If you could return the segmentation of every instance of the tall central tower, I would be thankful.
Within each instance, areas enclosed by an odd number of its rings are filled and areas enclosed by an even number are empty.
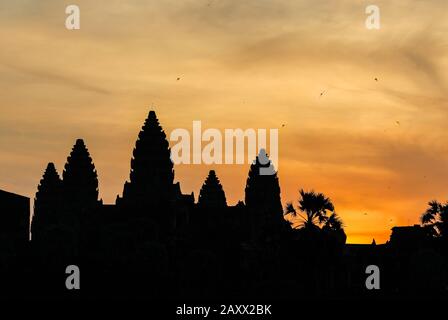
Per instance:
[[[148,116],[138,136],[135,147],[133,151],[133,157],[131,161],[130,181],[125,183],[122,202],[126,205],[143,209],[154,208],[159,208],[168,204],[173,198],[173,185],[174,175],[173,164],[170,157],[170,150],[166,135],[161,127],[154,111],[150,111]]]

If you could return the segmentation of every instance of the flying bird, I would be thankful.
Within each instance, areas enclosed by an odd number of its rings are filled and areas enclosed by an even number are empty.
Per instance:
[[[285,127],[286,125],[287,124],[282,124],[282,127]]]
[[[374,78],[375,81],[378,81],[378,78]]]
[[[396,124],[399,125],[400,125],[400,121],[396,121]]]
[[[324,95],[325,91],[323,91],[320,93],[320,97],[322,97]]]
[[[180,79],[180,77],[178,77],[177,80],[178,82]]]

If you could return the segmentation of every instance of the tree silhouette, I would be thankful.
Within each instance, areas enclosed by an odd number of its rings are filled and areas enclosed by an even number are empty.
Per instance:
[[[92,207],[98,203],[98,179],[96,170],[91,157],[82,139],[78,139],[75,144],[66,162],[63,174],[63,184],[65,199],[70,205],[81,209]]]
[[[34,203],[34,211],[31,228],[32,237],[33,241],[44,238],[46,230],[51,226],[57,225],[58,221],[61,192],[62,182],[53,163],[49,163],[47,166],[43,176],[38,186],[38,190],[36,193]]]
[[[198,205],[203,208],[212,209],[221,209],[226,208],[227,204],[224,190],[214,170],[210,170],[208,175],[204,183],[201,188],[198,201]]]
[[[174,177],[173,164],[170,157],[170,148],[164,132],[158,120],[154,111],[150,111],[148,116],[138,136],[135,147],[133,151],[133,157],[131,161],[130,181],[125,183],[123,194],[123,201],[128,204],[133,205],[138,204],[142,206],[157,206],[165,204],[172,199],[173,193],[173,183]]]
[[[338,231],[343,230],[343,223],[341,219],[336,213],[332,213],[325,223],[322,228],[325,231]]]
[[[294,217],[298,217],[302,220],[299,225],[307,229],[315,228],[322,225],[329,229],[342,229],[342,223],[338,216],[334,213],[334,207],[330,199],[321,193],[317,193],[313,191],[307,192],[302,189],[299,191],[300,197],[298,201],[298,208],[303,214],[297,212],[292,203],[287,204],[285,213],[290,214]],[[332,212],[330,216],[328,216],[328,212]]]
[[[331,239],[336,242],[337,246],[333,246],[333,253],[337,252],[341,252],[342,248],[346,241],[347,237],[344,230],[343,225],[344,225],[342,220],[334,211],[327,219],[322,227],[322,231]]]
[[[440,202],[433,200],[428,203],[429,206],[426,211],[422,214],[421,219],[422,224],[427,230],[430,235],[434,237],[441,237],[445,238],[448,237],[448,203],[442,205]]]
[[[315,283],[322,283],[322,285],[329,285],[329,279],[322,281],[327,276],[331,278],[335,277],[335,271],[340,264],[340,260],[343,255],[343,249],[347,238],[343,229],[343,225],[342,221],[335,212],[333,204],[330,199],[323,194],[312,191],[307,192],[302,189],[299,192],[298,209],[294,208],[293,203],[288,203],[286,206],[285,214],[291,214],[293,218],[299,218],[300,223],[295,225],[294,232],[298,241],[298,247],[302,249],[300,254],[305,260],[302,266],[304,272],[307,276],[304,281],[309,290],[315,290]]]

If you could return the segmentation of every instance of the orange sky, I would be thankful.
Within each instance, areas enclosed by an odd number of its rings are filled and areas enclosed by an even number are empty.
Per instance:
[[[107,1],[11,0],[0,3],[0,182],[0,188],[33,197],[47,161],[55,162],[60,173],[76,137],[84,138],[99,172],[100,194],[106,203],[112,203],[128,177],[131,153],[139,130],[150,108],[154,108],[168,135],[175,128],[191,128],[192,120],[201,120],[204,128],[280,128],[279,172],[283,202],[296,201],[299,188],[314,189],[329,196],[345,223],[349,243],[370,243],[374,237],[379,244],[387,240],[392,226],[416,223],[428,200],[448,198],[447,96],[448,88],[448,3],[444,0],[422,1],[374,1],[381,10],[381,30],[366,30],[364,9],[372,1],[188,0],[143,1],[139,0]],[[184,193],[198,192],[208,170],[214,168],[223,183],[230,205],[244,198],[244,189],[248,166],[183,166],[175,168]],[[74,2],[81,8],[81,30],[72,31],[65,30],[65,7]]]

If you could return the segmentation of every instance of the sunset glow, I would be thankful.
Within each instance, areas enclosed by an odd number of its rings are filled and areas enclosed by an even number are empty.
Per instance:
[[[68,31],[64,26],[67,1],[23,0],[0,3],[0,133],[0,188],[33,198],[47,162],[55,162],[59,175],[76,138],[83,138],[92,156],[99,176],[100,196],[105,203],[113,203],[129,177],[130,161],[137,136],[149,110],[155,110],[167,136],[177,127],[191,130],[193,121],[200,120],[204,129],[279,129],[279,176],[283,206],[290,201],[296,203],[299,189],[320,191],[331,199],[344,222],[348,243],[383,243],[388,240],[392,226],[417,224],[430,199],[445,201],[448,197],[448,133],[446,129],[448,80],[448,2],[440,0],[424,1],[374,1],[381,9],[381,30],[365,29],[365,8],[371,1],[288,1],[258,0],[236,1],[227,0],[145,1],[76,0],[81,12],[81,30]],[[209,170],[215,169],[231,206],[243,199],[249,165],[200,165],[175,165],[175,180],[180,182],[183,193],[198,192]]]

